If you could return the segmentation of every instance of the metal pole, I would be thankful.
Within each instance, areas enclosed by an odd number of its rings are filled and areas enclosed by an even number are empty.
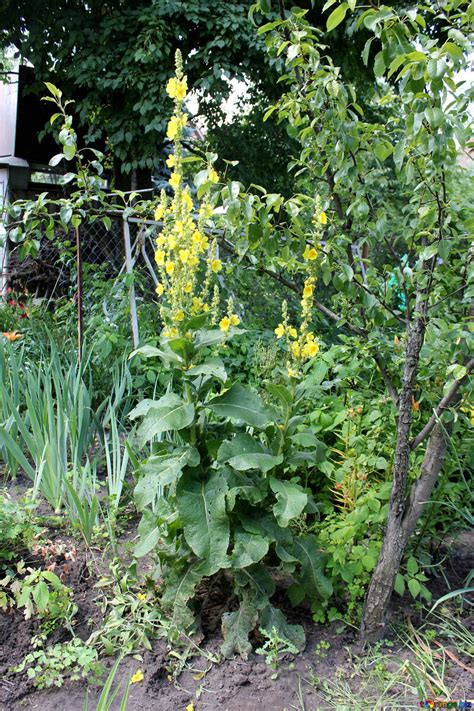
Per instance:
[[[126,272],[130,277],[130,312],[132,333],[134,348],[137,348],[139,344],[139,335],[135,291],[133,279],[133,268],[130,235],[130,227],[126,218],[123,222],[123,227],[125,251],[126,268]]]
[[[83,352],[83,282],[82,259],[82,254],[80,234],[79,227],[76,227],[75,231],[76,235],[76,262],[77,284],[77,314],[78,336],[78,363],[81,364]]]

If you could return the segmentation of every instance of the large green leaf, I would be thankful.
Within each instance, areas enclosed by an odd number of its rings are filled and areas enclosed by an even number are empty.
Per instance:
[[[180,430],[191,425],[194,419],[194,407],[192,403],[187,403],[173,393],[169,393],[161,398],[157,401],[144,401],[137,406],[129,415],[132,419],[140,416],[144,414],[144,418],[136,434],[139,445],[142,446],[147,442],[157,435],[163,432],[175,430]]]
[[[305,507],[309,498],[300,485],[291,482],[277,479],[273,477],[270,480],[270,486],[272,490],[276,495],[277,501],[273,507],[274,514],[280,526],[287,527],[290,521],[299,515]]]
[[[225,383],[227,379],[227,374],[223,362],[217,358],[212,358],[199,365],[193,367],[188,370],[186,374],[188,376],[211,376],[216,378],[222,382]]]
[[[159,527],[155,527],[144,537],[139,541],[135,547],[134,552],[134,556],[138,557],[142,557],[148,554],[156,545],[160,537],[161,532]]]
[[[135,500],[138,510],[141,510],[154,501],[160,488],[176,481],[185,466],[196,467],[200,461],[200,456],[198,450],[193,447],[181,447],[176,449],[170,454],[159,456],[152,456],[147,462],[142,469],[145,473],[139,480],[135,488],[134,494]]]
[[[275,582],[265,566],[261,564],[256,565],[236,571],[234,576],[236,585],[243,588],[249,586],[251,590],[254,603],[258,609],[262,609],[268,604],[268,600],[275,592]]]
[[[271,633],[272,628],[276,628],[279,636],[294,645],[298,651],[302,651],[305,646],[305,635],[303,627],[300,625],[288,623],[283,613],[279,609],[274,607],[269,603],[260,614],[260,626]]]
[[[185,539],[195,554],[207,562],[210,575],[221,569],[229,566],[229,560],[227,556],[230,534],[228,517],[226,511],[225,499],[228,488],[226,480],[219,471],[213,472],[205,479],[199,479],[191,469],[181,475],[176,489],[179,514],[184,530]]]
[[[245,512],[239,512],[239,522],[244,529],[250,533],[264,536],[271,542],[279,542],[287,545],[291,545],[292,539],[292,535],[290,531],[287,527],[284,528],[279,525],[272,513],[267,514],[262,511],[255,511],[255,509]]]
[[[223,654],[226,658],[230,658],[235,652],[239,653],[245,660],[252,650],[252,646],[249,641],[249,635],[256,626],[258,614],[257,608],[253,603],[248,592],[244,591],[239,609],[235,612],[225,613],[222,618],[222,630],[224,641],[221,650]]]
[[[266,496],[268,492],[268,483],[267,479],[263,479],[259,474],[247,475],[241,472],[226,468],[226,477],[229,489],[227,496],[228,510],[233,511],[237,500],[243,500],[255,504],[261,502]]]
[[[258,469],[263,472],[267,472],[282,463],[283,459],[282,455],[273,456],[269,450],[264,447],[263,444],[249,434],[238,434],[231,440],[225,441],[221,446],[218,453],[218,459],[223,462],[226,462],[235,469],[239,471],[244,471],[252,469]]]
[[[164,610],[169,612],[168,618],[172,625],[181,632],[190,628],[194,621],[194,616],[188,605],[189,600],[193,597],[196,587],[201,580],[208,574],[206,563],[202,561],[198,561],[194,563],[186,566],[184,570],[170,569],[166,571],[166,583],[161,601]]]
[[[245,568],[260,561],[267,553],[269,548],[269,542],[267,538],[259,535],[249,533],[244,530],[237,530],[234,535],[234,548],[232,553],[231,562],[233,568]]]
[[[238,384],[234,384],[230,389],[206,403],[206,406],[217,415],[235,420],[242,421],[249,425],[260,428],[264,428],[269,422],[271,418],[269,413],[260,397],[257,393]]]
[[[231,339],[235,335],[245,333],[244,329],[233,328],[229,332],[224,332],[219,329],[209,330],[202,330],[197,333],[194,343],[196,351],[206,347],[210,347]]]
[[[317,548],[317,540],[315,536],[308,535],[294,539],[293,551],[295,556],[301,561],[301,568],[298,583],[292,587],[290,594],[296,593],[296,598],[292,595],[291,600],[302,600],[305,596],[313,600],[316,592],[324,601],[332,595],[333,590],[331,581],[324,574],[325,555]]]
[[[170,351],[161,350],[153,346],[149,345],[145,345],[140,347],[132,352],[129,357],[129,360],[133,358],[136,355],[141,355],[146,358],[156,357],[160,357],[164,362],[170,362],[179,363],[183,361],[179,356],[174,353]]]

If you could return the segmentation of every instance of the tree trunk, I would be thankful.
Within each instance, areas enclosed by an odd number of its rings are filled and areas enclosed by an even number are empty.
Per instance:
[[[452,422],[448,422],[444,427],[440,424],[435,425],[430,436],[421,468],[420,476],[413,485],[410,494],[410,498],[402,524],[405,548],[411,536],[415,530],[418,521],[423,512],[423,508],[430,498],[442,469],[452,428]]]
[[[397,437],[392,475],[393,479],[392,490],[385,534],[381,552],[369,586],[362,620],[361,635],[363,641],[371,641],[379,639],[384,634],[386,612],[392,593],[396,574],[399,569],[406,543],[403,533],[402,524],[405,511],[407,482],[410,460],[410,433],[412,418],[412,404],[413,388],[417,371],[420,353],[424,338],[427,301],[419,292],[415,309],[416,317],[408,333],[403,381],[399,397],[399,410],[397,426]]]
[[[376,641],[384,634],[386,611],[392,594],[395,577],[399,569],[405,549],[423,511],[423,507],[429,500],[443,466],[450,432],[453,425],[449,422],[445,428],[438,424],[434,427],[428,442],[422,465],[419,479],[415,482],[411,490],[409,502],[403,517],[393,517],[387,527],[384,543],[376,569],[372,578],[365,606],[362,630],[362,641]]]

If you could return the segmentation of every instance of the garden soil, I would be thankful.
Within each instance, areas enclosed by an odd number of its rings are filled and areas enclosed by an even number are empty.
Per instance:
[[[128,678],[139,669],[143,672],[143,680],[130,686],[128,711],[186,711],[186,707],[199,711],[312,711],[328,708],[375,708],[369,703],[358,706],[334,704],[326,705],[324,687],[338,681],[339,686],[345,684],[357,694],[364,680],[357,671],[357,663],[366,653],[358,647],[353,630],[337,621],[327,626],[313,624],[309,609],[297,613],[286,607],[282,593],[274,602],[285,610],[291,622],[298,622],[305,628],[307,643],[304,652],[297,656],[284,658],[279,665],[276,677],[274,671],[261,656],[252,653],[248,660],[237,658],[216,663],[209,660],[218,654],[221,641],[218,625],[210,625],[200,645],[204,653],[188,659],[183,671],[175,680],[170,674],[170,649],[163,640],[157,640],[150,651],[144,651],[142,662],[128,656],[123,660],[116,678],[123,688]],[[67,682],[59,689],[35,690],[25,674],[12,673],[11,667],[20,662],[31,649],[31,637],[35,632],[35,623],[18,612],[9,613],[1,612],[0,617],[0,711],[18,711],[28,709],[42,711],[83,711],[86,692],[84,682]],[[53,542],[67,543],[67,548],[77,550],[73,562],[58,555],[55,570],[74,591],[74,598],[78,608],[76,634],[85,640],[100,624],[101,615],[96,602],[98,592],[94,585],[98,578],[92,575],[87,553],[75,539],[68,539],[60,529],[51,528],[47,533]],[[457,540],[448,542],[450,553],[447,568],[451,587],[459,587],[473,565],[473,535],[464,532]],[[421,621],[411,602],[407,598],[395,601],[391,609],[392,621],[403,623],[410,619],[415,628]],[[461,694],[468,694],[473,678],[466,669],[454,663],[448,670],[446,678]],[[417,696],[405,696],[410,685],[391,689],[391,698],[396,698],[398,708],[420,708]],[[387,669],[392,664],[396,651],[398,660],[409,654],[396,637],[393,646],[386,648]],[[433,581],[432,588],[435,600],[449,588],[438,578]],[[52,643],[69,640],[68,631],[58,629],[51,638]],[[95,711],[99,691],[91,689],[89,693],[89,711]],[[111,708],[119,709],[118,699]]]

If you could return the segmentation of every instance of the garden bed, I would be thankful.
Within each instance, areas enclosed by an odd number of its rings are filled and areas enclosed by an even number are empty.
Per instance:
[[[277,591],[275,604],[283,609],[289,620],[304,626],[307,642],[302,654],[284,656],[274,670],[261,655],[251,654],[248,660],[237,658],[222,661],[218,650],[222,641],[219,628],[220,616],[232,602],[219,591],[209,593],[210,602],[203,608],[202,638],[197,640],[199,651],[188,644],[172,646],[162,639],[153,640],[151,650],[141,650],[142,661],[130,655],[122,660],[116,680],[125,688],[125,679],[141,670],[144,680],[130,685],[128,710],[184,711],[193,701],[194,709],[238,711],[299,709],[309,711],[346,705],[351,708],[382,708],[383,703],[408,704],[414,708],[420,700],[412,670],[420,670],[420,683],[443,699],[443,687],[450,690],[452,698],[468,698],[473,674],[468,671],[469,661],[457,647],[455,639],[448,640],[440,627],[435,635],[416,631],[427,616],[406,596],[391,606],[392,632],[389,641],[363,652],[358,645],[354,630],[338,621],[328,625],[315,625],[308,609],[291,610],[282,591]],[[53,521],[41,537],[49,541],[47,554],[28,561],[32,566],[48,564],[73,591],[78,608],[73,632],[84,640],[101,624],[103,616],[97,604],[102,589],[95,586],[108,571],[109,555],[96,546],[90,552],[77,536],[71,537],[60,520],[56,520],[47,504],[41,503],[37,512],[42,521]],[[31,651],[31,640],[38,623],[24,618],[21,611],[0,614],[0,708],[5,711],[40,708],[44,711],[84,709],[85,683],[66,680],[61,688],[36,690],[26,674],[9,671]],[[429,586],[436,600],[450,588],[459,587],[472,566],[472,534],[465,532],[447,545],[450,555],[446,568],[446,580],[434,577]],[[9,486],[12,499],[22,496],[28,484],[28,479],[21,477]],[[131,537],[125,525],[119,540],[119,550],[126,557]],[[48,645],[68,640],[71,636],[66,629],[57,629],[48,641]],[[449,614],[456,613],[468,630],[470,621],[450,602]],[[91,687],[88,694],[93,709],[101,688]],[[254,647],[262,643],[257,634],[252,640]],[[412,675],[407,670],[407,664],[411,665]],[[449,609],[441,608],[444,616]]]

